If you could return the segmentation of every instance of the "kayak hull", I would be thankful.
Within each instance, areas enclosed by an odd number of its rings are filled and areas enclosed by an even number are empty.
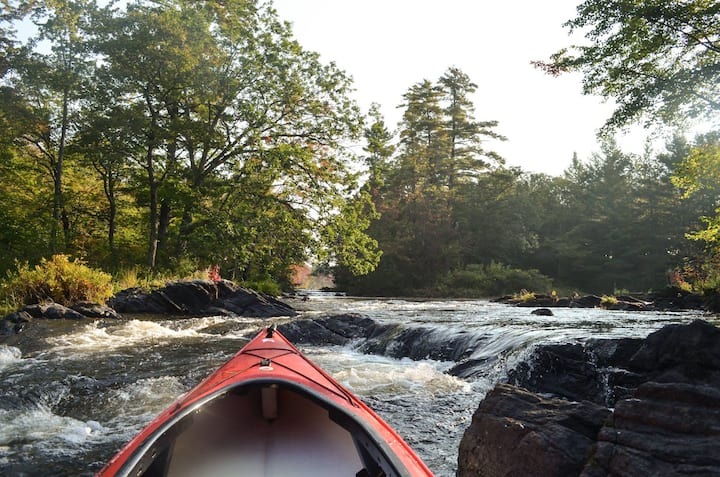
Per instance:
[[[212,476],[336,476],[341,475],[374,476],[428,476],[433,474],[394,430],[365,405],[320,368],[305,357],[279,333],[268,330],[259,334],[223,366],[163,412],[110,460],[97,476],[180,477],[195,475]]]

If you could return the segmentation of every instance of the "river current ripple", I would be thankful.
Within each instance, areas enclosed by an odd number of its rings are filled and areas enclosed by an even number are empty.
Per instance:
[[[210,317],[173,319],[141,317],[127,320],[48,324],[49,329],[41,344],[24,354],[19,348],[0,344],[0,476],[91,476],[126,442],[164,408],[231,357],[247,341],[247,337],[273,321],[281,323],[288,319],[262,320],[244,318]],[[308,301],[290,301],[306,317],[357,312],[383,323],[400,323],[407,328],[425,327],[439,343],[461,333],[473,336],[472,358],[484,363],[480,377],[467,382],[444,373],[456,363],[431,360],[396,359],[359,352],[358,344],[341,347],[301,347],[304,352],[387,420],[411,444],[438,477],[455,475],[458,442],[483,396],[538,344],[576,342],[591,338],[643,337],[669,323],[686,322],[703,316],[699,313],[643,313],[615,312],[596,309],[555,309],[555,317],[531,316],[530,309],[512,307],[481,300],[433,301],[347,298],[312,292]]]

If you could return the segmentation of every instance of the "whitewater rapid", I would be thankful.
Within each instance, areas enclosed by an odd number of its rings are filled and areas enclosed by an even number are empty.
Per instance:
[[[291,318],[263,320],[245,318],[211,317],[166,319],[137,316],[121,321],[105,320],[71,323],[47,323],[47,333],[24,354],[19,347],[0,344],[0,474],[13,476],[68,475],[93,475],[113,453],[170,403],[231,357],[252,335],[271,322],[283,323]],[[381,322],[424,331],[417,350],[437,348],[452,340],[466,344],[464,359],[477,360],[481,369],[472,380],[464,380],[445,373],[457,363],[420,356],[397,358],[391,342],[383,355],[362,353],[362,342],[344,346],[303,346],[304,352],[378,412],[409,442],[438,476],[451,476],[455,473],[457,449],[461,436],[481,398],[538,344],[581,341],[590,338],[643,337],[669,323],[688,322],[702,315],[698,313],[634,313],[587,309],[557,309],[553,317],[532,316],[529,309],[511,307],[480,300],[429,301],[357,299],[312,293],[307,301],[295,300],[289,302],[302,311],[300,319],[336,314],[359,313]]]

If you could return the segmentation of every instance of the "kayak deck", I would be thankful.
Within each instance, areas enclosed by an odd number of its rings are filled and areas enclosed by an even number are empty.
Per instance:
[[[328,412],[307,398],[290,389],[277,387],[256,387],[243,394],[231,393],[217,400],[194,416],[191,426],[176,439],[172,450],[173,458],[168,460],[167,474],[158,473],[169,477],[200,476],[283,476],[296,475],[321,476],[356,475],[363,467],[351,434],[332,420]],[[263,409],[277,416],[270,419],[263,417]]]
[[[288,383],[257,383],[237,387],[182,416],[160,432],[159,438],[126,474],[148,477],[191,477],[260,476],[275,477],[298,476],[329,477],[342,475],[375,476],[396,475],[394,467],[375,444],[371,436],[340,410],[334,408],[328,409],[313,395]]]

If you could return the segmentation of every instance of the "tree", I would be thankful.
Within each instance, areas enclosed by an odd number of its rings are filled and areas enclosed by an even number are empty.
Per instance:
[[[449,149],[446,153],[446,170],[448,187],[452,188],[458,179],[464,177],[474,177],[486,170],[491,164],[486,161],[489,159],[494,162],[502,162],[499,154],[483,149],[482,140],[491,138],[504,141],[504,137],[491,129],[498,126],[498,121],[489,121],[479,122],[474,119],[474,105],[469,96],[477,91],[477,85],[471,81],[469,77],[458,68],[452,66],[439,80],[439,85],[445,97],[446,106],[444,110],[446,131]]]
[[[442,162],[447,148],[447,138],[443,125],[443,110],[441,104],[442,92],[440,88],[428,80],[423,80],[409,88],[403,96],[405,102],[400,106],[405,108],[402,119],[400,137],[401,153],[399,164],[405,187],[414,192],[418,187],[431,186],[438,186],[443,180]]]
[[[407,294],[432,289],[448,271],[463,268],[470,257],[484,263],[478,256],[484,252],[475,248],[479,242],[472,235],[482,236],[492,228],[483,223],[466,224],[479,216],[477,199],[505,179],[502,172],[493,173],[498,156],[482,148],[484,138],[502,138],[491,129],[497,125],[496,121],[479,122],[474,119],[474,107],[469,97],[478,87],[458,68],[451,68],[435,83],[426,79],[411,86],[403,96],[404,113],[400,128],[398,149],[394,155],[389,133],[376,113],[370,128],[366,130],[369,176],[365,189],[369,191],[379,217],[370,223],[368,231],[383,252],[377,270],[366,278],[350,279],[341,268],[336,271],[336,283],[361,293],[386,294]],[[488,200],[482,211],[489,212],[495,204]],[[512,173],[506,176],[511,183],[516,178]],[[488,264],[495,256],[484,255]],[[500,232],[492,237],[508,238]]]
[[[53,253],[59,251],[58,234],[61,226],[64,233],[64,244],[62,249],[67,249],[70,241],[70,231],[63,199],[63,177],[65,170],[66,148],[75,130],[71,119],[77,106],[77,100],[83,95],[84,79],[88,77],[91,66],[87,44],[87,15],[94,7],[93,0],[47,0],[36,5],[32,10],[32,17],[38,28],[38,37],[30,41],[30,45],[13,56],[9,81],[16,94],[22,98],[24,104],[15,109],[25,121],[17,138],[25,151],[35,157],[39,164],[51,176],[53,183],[53,198],[50,245]],[[46,40],[50,45],[50,52],[31,49],[32,43]]]
[[[373,122],[364,129],[364,136],[366,143],[364,150],[367,154],[365,157],[365,163],[368,169],[369,176],[366,183],[366,187],[375,203],[380,199],[380,190],[384,184],[385,178],[391,166],[390,162],[396,148],[392,143],[393,136],[387,128],[381,114],[377,103],[372,103],[369,113],[369,119]]]
[[[273,9],[259,2],[238,0],[193,2],[181,0],[159,2],[139,0],[129,5],[126,13],[106,10],[101,18],[102,35],[96,50],[104,60],[99,77],[116,102],[109,101],[96,116],[100,124],[125,124],[124,142],[132,147],[121,147],[119,153],[126,154],[139,202],[147,207],[148,238],[147,263],[152,269],[176,256],[209,260],[211,255],[240,276],[264,263],[276,271],[318,247],[333,247],[340,243],[336,237],[328,243],[323,229],[338,221],[350,191],[355,190],[355,176],[346,165],[353,158],[343,152],[343,142],[358,135],[361,120],[357,107],[348,97],[351,80],[333,64],[323,65],[316,53],[305,51],[292,37],[289,26],[279,20]],[[230,246],[207,254],[208,230],[251,241],[244,246]],[[259,236],[274,238],[275,251],[254,243]],[[363,233],[362,218],[355,223],[357,233]],[[256,206],[268,216],[260,218],[252,208]],[[284,247],[283,260],[271,256]],[[372,245],[370,241],[354,240],[354,244]]]
[[[720,3],[703,0],[640,0],[636,1],[614,0],[587,0],[577,7],[577,16],[564,25],[571,30],[583,32],[589,44],[561,50],[552,56],[550,62],[534,62],[542,69],[556,75],[566,71],[580,71],[583,75],[583,89],[586,94],[598,94],[606,98],[612,98],[617,104],[615,111],[605,124],[609,128],[621,127],[644,117],[648,122],[665,121],[681,121],[688,117],[715,116],[720,106]]]
[[[684,192],[683,197],[687,199],[703,194],[708,194],[717,207],[717,198],[720,193],[720,134],[714,133],[698,137],[687,154],[679,163],[672,178],[673,183]],[[713,217],[710,213],[702,217],[705,227],[704,229],[695,231],[688,236],[693,239],[705,242],[710,249],[712,255],[716,256],[720,255],[720,208],[715,208]]]

